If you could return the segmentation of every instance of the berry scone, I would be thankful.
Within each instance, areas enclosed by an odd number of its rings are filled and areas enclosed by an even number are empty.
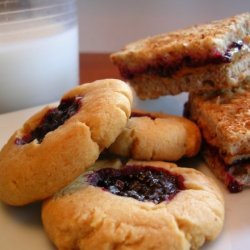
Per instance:
[[[132,93],[128,85],[120,80],[110,79],[105,79],[75,87],[63,96],[60,103],[57,107],[53,106],[48,106],[44,108],[25,122],[23,126],[13,134],[0,153],[0,200],[12,205],[22,205],[49,197],[72,181],[96,161],[101,151],[112,143],[120,133],[126,124],[131,112]]]
[[[168,115],[163,113],[147,112],[140,110],[133,110],[131,116],[126,126],[122,132],[117,138],[114,143],[110,146],[109,151],[123,157],[129,157],[138,160],[155,160],[176,161],[183,157],[191,157],[196,155],[200,149],[201,139],[201,135],[199,129],[196,124],[186,118],[173,115]]]
[[[149,249],[166,250],[198,249],[208,240],[214,240],[222,230],[224,219],[224,201],[221,193],[213,181],[195,169],[181,168],[172,163],[147,161],[130,161],[124,165],[117,160],[107,160],[102,162],[97,162],[94,166],[76,179],[72,183],[44,202],[42,208],[42,222],[49,237],[59,250],[63,249],[96,250],[112,249],[123,250]]]

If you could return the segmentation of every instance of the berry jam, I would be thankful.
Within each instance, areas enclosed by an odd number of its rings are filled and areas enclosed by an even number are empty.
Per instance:
[[[157,117],[150,113],[144,112],[146,113],[142,112],[138,112],[134,111],[132,112],[130,117],[148,117],[152,119],[153,120],[155,120]]]
[[[215,173],[218,172],[218,177],[223,179],[230,193],[237,193],[242,191],[244,187],[245,186],[249,186],[249,181],[248,175],[249,177],[248,169],[250,168],[249,165],[249,159],[243,159],[233,163],[234,164],[226,164],[221,156],[218,151],[218,149],[210,145],[206,144],[207,145],[204,144],[207,149],[206,153],[208,158],[210,158],[212,168],[215,168]]]
[[[234,42],[229,46],[224,55],[224,58],[225,62],[231,62],[234,52],[235,53],[239,51],[240,51],[244,44],[242,40],[238,40],[240,41]]]
[[[15,144],[19,145],[23,145],[29,143],[35,139],[40,143],[42,142],[44,138],[47,133],[55,130],[78,111],[80,107],[80,101],[83,97],[73,97],[75,98],[71,98],[62,100],[57,108],[50,109],[45,115],[38,126],[28,134],[23,136],[22,138],[18,138],[15,140]]]
[[[126,197],[130,197],[136,199],[140,201],[148,201],[157,204],[164,201],[168,201],[172,199],[179,192],[184,189],[184,180],[183,176],[179,175],[175,175],[164,169],[149,166],[143,167],[131,165],[132,166],[127,166],[121,169],[107,168],[101,169],[96,171],[88,176],[88,180],[91,185],[103,188],[113,194]]]
[[[181,57],[176,61],[167,61],[166,58],[160,56],[156,58],[154,63],[140,68],[135,68],[131,70],[124,68],[120,68],[120,72],[122,76],[126,79],[131,79],[138,74],[157,75],[161,77],[171,77],[182,68],[186,66],[192,68],[204,66],[211,64],[215,64],[230,63],[232,59],[233,55],[241,50],[244,44],[243,40],[238,40],[240,41],[233,42],[229,45],[225,53],[221,55],[221,53],[216,51],[210,55],[205,58],[200,58],[193,56],[188,55]]]
[[[249,159],[240,159],[242,160],[238,160],[232,164],[231,165],[227,165],[225,168],[228,174],[227,177],[228,181],[228,185],[227,186],[230,192],[233,193],[241,192],[243,189],[243,185],[248,186],[249,184],[249,180],[248,175],[249,177],[249,172],[250,164]]]
[[[243,189],[243,185],[238,182],[239,181],[232,179],[234,178],[230,178],[229,182],[228,183],[227,187],[230,193],[237,193],[242,191]]]

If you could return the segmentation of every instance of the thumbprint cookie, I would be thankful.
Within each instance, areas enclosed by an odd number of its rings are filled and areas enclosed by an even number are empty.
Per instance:
[[[120,250],[152,249],[163,250],[173,249],[177,250],[198,249],[207,241],[213,240],[220,234],[224,220],[224,202],[221,192],[213,181],[195,169],[178,167],[174,163],[146,161],[130,161],[124,165],[119,160],[97,162],[94,166],[52,197],[44,201],[42,208],[42,222],[49,237],[58,249],[101,250],[115,249]]]
[[[104,79],[78,86],[71,90],[63,96],[58,106],[47,106],[27,120],[21,128],[16,131],[2,149],[0,153],[0,200],[12,205],[22,205],[49,197],[72,181],[96,161],[101,151],[110,146],[125,126],[130,115],[131,111],[132,94],[129,86],[125,83],[119,80],[111,79]]]
[[[200,149],[201,139],[201,135],[199,129],[196,124],[186,118],[173,115],[169,115],[162,113],[140,111],[135,109],[132,113],[127,125],[122,132],[117,138],[114,143],[110,146],[109,151],[123,157],[128,157],[137,160],[153,160],[176,161],[184,157],[191,157],[196,155]]]

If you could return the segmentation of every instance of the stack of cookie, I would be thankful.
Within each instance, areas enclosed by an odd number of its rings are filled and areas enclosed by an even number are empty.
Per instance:
[[[18,206],[45,199],[42,208],[42,220],[46,232],[58,249],[196,249],[202,246],[205,241],[215,239],[222,229],[224,218],[224,202],[221,192],[213,181],[193,168],[181,168],[174,164],[165,161],[175,161],[183,157],[192,157],[199,152],[201,137],[198,127],[186,118],[157,113],[135,111],[131,112],[132,96],[130,87],[122,81],[113,79],[105,79],[81,85],[71,90],[63,96],[58,106],[48,106],[27,120],[23,126],[13,134],[0,153],[0,199],[7,204]],[[122,160],[116,158],[100,160],[99,155],[105,150],[120,155]]]
[[[239,192],[245,187],[250,185],[250,166],[249,162],[250,150],[250,94],[249,90],[250,72],[250,13],[244,13],[233,17],[203,25],[194,26],[190,28],[137,41],[126,46],[124,50],[111,55],[112,62],[118,66],[122,76],[132,85],[140,98],[156,98],[162,95],[173,95],[186,91],[190,93],[188,102],[186,106],[186,115],[197,123],[201,130],[204,140],[204,148],[203,155],[208,165],[218,178],[223,180],[230,192]]]

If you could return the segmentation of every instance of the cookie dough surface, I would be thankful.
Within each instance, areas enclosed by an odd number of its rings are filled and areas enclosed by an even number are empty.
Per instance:
[[[110,147],[109,151],[123,157],[129,157],[138,160],[157,160],[176,161],[183,157],[191,157],[196,155],[200,149],[201,137],[199,129],[195,124],[186,118],[162,113],[151,112],[147,112],[140,110],[134,110],[126,126],[121,133]]]
[[[156,204],[152,202],[145,202],[139,201],[133,198],[115,195],[99,187],[89,185],[87,176],[91,171],[81,176],[68,186],[51,198],[44,202],[42,210],[42,219],[45,230],[58,249],[79,249],[83,250],[102,249],[161,249],[174,249],[178,250],[185,249],[197,249],[203,245],[205,241],[215,239],[222,229],[224,218],[224,203],[223,198],[219,190],[213,181],[194,169],[180,168],[174,164],[163,162],[152,162],[130,161],[127,165],[138,166],[142,168],[148,166],[169,171],[170,173],[183,176],[185,189],[180,191],[173,199]],[[118,169],[123,165],[119,162],[113,162],[107,161],[97,165],[91,170],[95,169],[112,166]]]
[[[109,79],[105,79],[81,85],[71,90],[62,97],[62,100],[70,100],[73,98],[80,98],[80,108],[62,124],[53,130],[45,134],[44,138],[40,142],[35,138],[31,141],[27,140],[41,124],[47,115],[55,111],[56,107],[48,106],[46,107],[26,121],[22,128],[16,131],[2,149],[0,153],[0,200],[12,205],[22,205],[51,196],[57,191],[69,183],[95,162],[102,150],[110,145],[116,138],[125,126],[131,111],[132,94],[128,85],[119,80]],[[57,116],[52,116],[52,122],[55,122]],[[39,130],[45,130],[46,125]]]

